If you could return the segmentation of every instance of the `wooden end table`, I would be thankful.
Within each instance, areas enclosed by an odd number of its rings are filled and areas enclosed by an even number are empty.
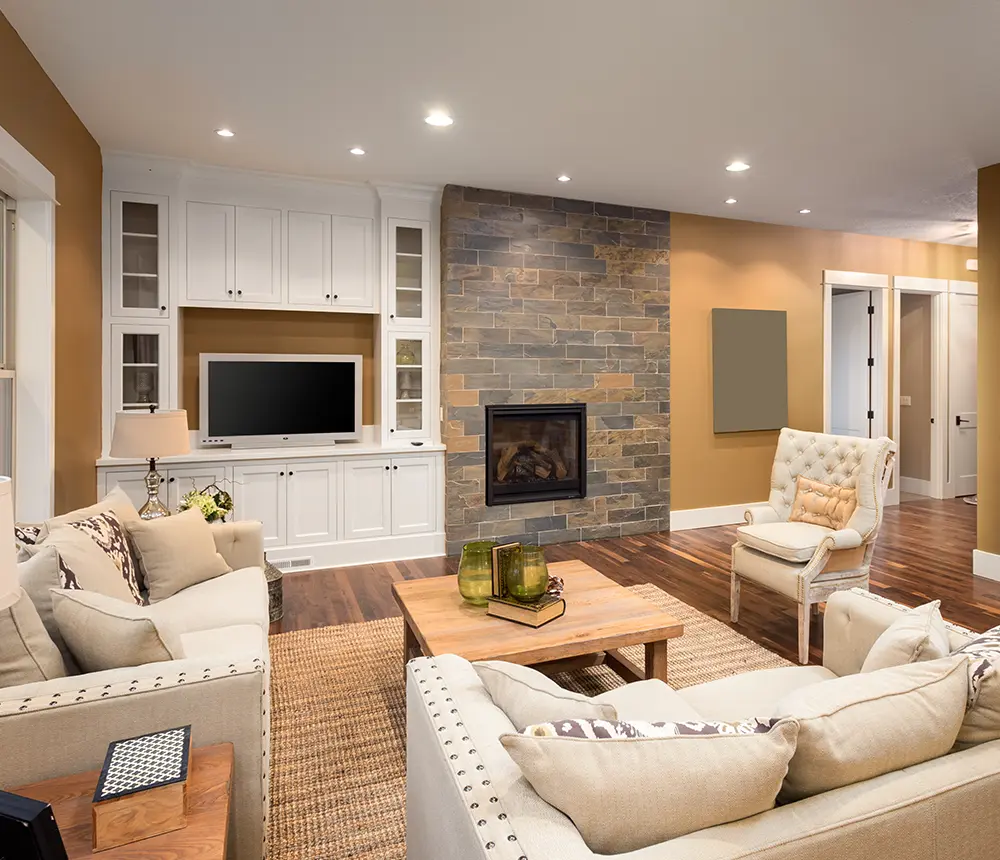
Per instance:
[[[635,595],[579,560],[548,564],[550,573],[562,577],[565,584],[566,615],[536,629],[486,615],[486,607],[476,607],[464,601],[459,593],[456,575],[395,582],[391,588],[405,620],[403,664],[416,655],[434,656],[447,653],[459,655],[470,661],[502,660],[556,672],[583,663],[594,665],[600,659],[579,660],[602,652],[605,663],[627,681],[654,678],[667,682],[667,641],[683,634],[683,624],[644,598]],[[645,644],[645,672],[619,652],[620,647]]]
[[[11,789],[13,793],[50,803],[69,858],[75,860],[99,858],[110,860],[225,860],[228,830],[234,754],[231,742],[193,749],[189,780],[187,824],[185,828],[96,853],[92,849],[92,801],[100,770],[52,779]]]

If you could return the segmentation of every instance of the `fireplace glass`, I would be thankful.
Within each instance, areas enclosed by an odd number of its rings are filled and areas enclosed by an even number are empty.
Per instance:
[[[562,404],[537,406],[486,406],[487,506],[494,505],[560,499],[580,498],[586,496],[586,404]]]

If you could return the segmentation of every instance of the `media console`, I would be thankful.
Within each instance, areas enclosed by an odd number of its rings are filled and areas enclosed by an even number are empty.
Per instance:
[[[443,555],[445,551],[443,499],[444,445],[382,445],[375,442],[343,442],[329,446],[258,449],[194,449],[187,456],[162,458],[157,464],[167,492],[160,496],[173,511],[186,491],[215,483],[232,494],[236,520],[258,520],[264,524],[264,543],[268,561],[285,570],[303,570]],[[139,507],[146,499],[144,479],[149,467],[143,461],[103,457],[97,464],[99,496],[119,485]]]

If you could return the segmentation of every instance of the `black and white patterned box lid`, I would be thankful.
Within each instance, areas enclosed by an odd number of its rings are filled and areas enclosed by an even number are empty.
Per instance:
[[[110,744],[93,799],[94,803],[110,800],[145,790],[185,781],[188,773],[191,725],[117,741]]]

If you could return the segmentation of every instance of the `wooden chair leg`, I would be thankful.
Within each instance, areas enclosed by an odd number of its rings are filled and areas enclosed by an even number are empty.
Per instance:
[[[731,578],[731,623],[738,623],[740,607],[740,598],[741,590],[740,579],[736,573],[732,571]]]
[[[798,613],[799,623],[798,627],[799,647],[799,660],[802,665],[807,665],[809,662],[810,646],[810,621],[811,615],[810,604],[806,603],[798,603]]]

